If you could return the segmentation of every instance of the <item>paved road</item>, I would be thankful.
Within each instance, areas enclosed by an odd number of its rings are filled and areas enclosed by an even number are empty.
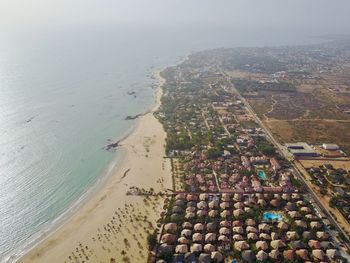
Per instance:
[[[330,222],[335,226],[338,231],[339,232],[343,233],[349,243],[345,244],[350,248],[350,240],[347,234],[337,222],[329,212],[323,205],[314,191],[309,185],[306,181],[302,174],[299,171],[291,161],[292,166],[292,170],[294,173],[303,183],[306,188],[311,195],[313,199],[316,203],[326,215]],[[239,93],[228,79],[228,82],[231,83],[231,87],[239,94],[239,99],[243,102],[249,113],[253,116],[255,120],[264,130],[267,136],[270,140],[275,146],[278,150],[279,153],[287,159],[289,159],[290,156],[283,147],[283,146],[278,143],[269,130],[260,119],[256,114],[248,102]],[[227,76],[224,72],[223,74]]]

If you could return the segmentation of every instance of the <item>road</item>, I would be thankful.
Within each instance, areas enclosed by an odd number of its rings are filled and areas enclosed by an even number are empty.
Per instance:
[[[347,234],[337,222],[325,207],[319,199],[317,195],[307,182],[303,176],[295,166],[293,162],[291,162],[292,166],[292,171],[304,185],[316,203],[326,215],[329,220],[336,228],[338,232],[343,233],[346,238],[348,243],[346,244],[349,249],[350,247],[350,240]],[[231,88],[238,94],[239,98],[244,104],[248,112],[253,116],[255,120],[260,126],[264,131],[267,136],[277,149],[280,154],[288,160],[290,156],[282,146],[278,142],[273,136],[269,130],[260,119],[256,114],[250,105],[240,93],[238,92],[229,79],[229,78],[224,72],[223,74],[228,78],[227,81],[231,84]]]

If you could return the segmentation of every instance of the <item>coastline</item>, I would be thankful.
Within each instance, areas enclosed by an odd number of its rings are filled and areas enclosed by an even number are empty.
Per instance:
[[[162,93],[161,87],[164,81],[157,70],[155,74],[157,82],[157,88],[154,92],[155,102],[152,107],[136,120],[135,124],[123,139],[118,150],[117,160],[112,163],[107,170],[111,170],[104,180],[99,179],[104,182],[95,182],[100,185],[86,195],[74,211],[63,217],[62,221],[58,219],[58,225],[48,232],[44,231],[43,236],[29,251],[19,258],[18,262],[73,262],[68,257],[74,258],[74,252],[83,257],[89,257],[85,262],[94,261],[108,262],[112,258],[120,258],[123,250],[123,257],[132,261],[147,257],[147,249],[141,249],[147,246],[146,241],[147,233],[151,232],[162,208],[162,201],[154,200],[146,200],[142,197],[126,195],[126,191],[132,186],[148,189],[153,187],[156,192],[171,187],[171,174],[169,160],[163,158],[164,154],[165,131],[157,119],[153,116],[153,112],[160,106],[160,100]],[[130,219],[141,215],[148,218],[142,222],[138,221],[138,225],[144,228],[136,227]],[[135,214],[129,217],[129,221],[123,219],[127,211],[131,206]],[[123,226],[121,227],[117,217],[122,215]],[[79,246],[89,248],[78,253]],[[105,233],[101,232],[112,225],[114,226]],[[131,171],[125,177],[125,170]],[[114,231],[114,236],[110,235]],[[107,236],[106,240],[101,240]]]

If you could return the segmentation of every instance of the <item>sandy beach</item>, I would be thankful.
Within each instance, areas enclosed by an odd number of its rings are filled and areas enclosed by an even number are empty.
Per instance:
[[[37,263],[58,262],[146,262],[148,254],[146,237],[148,233],[154,232],[163,204],[163,199],[159,197],[132,196],[126,194],[130,187],[134,186],[148,190],[152,187],[155,192],[171,188],[171,169],[169,160],[164,158],[165,133],[161,125],[153,115],[153,111],[159,107],[162,91],[160,87],[164,80],[160,78],[159,71],[156,76],[160,84],[155,93],[156,103],[152,111],[142,116],[138,119],[134,130],[122,143],[118,150],[122,151],[122,159],[102,187],[76,212],[54,232],[38,244],[17,262],[33,262]]]

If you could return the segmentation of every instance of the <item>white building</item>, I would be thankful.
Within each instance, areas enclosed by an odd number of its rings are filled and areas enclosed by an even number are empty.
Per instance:
[[[325,143],[322,145],[322,149],[323,148],[326,150],[335,151],[340,149],[340,147],[336,144],[329,144]]]

